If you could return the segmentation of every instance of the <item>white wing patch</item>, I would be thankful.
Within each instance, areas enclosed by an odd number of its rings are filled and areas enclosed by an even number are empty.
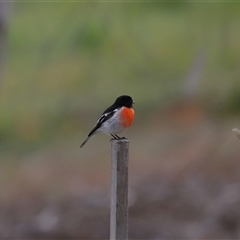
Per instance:
[[[103,123],[114,115],[118,110],[119,109],[115,109],[114,111],[109,112],[102,115],[101,116],[97,121],[97,124],[95,125],[102,124]]]

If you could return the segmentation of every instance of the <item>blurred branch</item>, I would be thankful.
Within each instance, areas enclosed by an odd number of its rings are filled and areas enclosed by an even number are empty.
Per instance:
[[[193,97],[196,93],[197,88],[199,84],[201,77],[202,76],[204,67],[206,63],[206,52],[203,50],[201,50],[197,52],[193,61],[193,63],[190,69],[186,80],[184,86],[184,96],[187,97]]]
[[[8,5],[10,5],[6,2],[4,2],[0,1],[0,81],[2,81],[3,73],[3,65],[5,60],[6,44],[7,31],[8,15]]]
[[[232,130],[239,139],[240,139],[240,131],[236,128],[232,129]]]

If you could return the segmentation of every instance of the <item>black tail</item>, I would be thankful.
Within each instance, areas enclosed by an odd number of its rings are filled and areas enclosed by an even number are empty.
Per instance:
[[[89,135],[80,146],[81,149],[88,141],[93,135]]]

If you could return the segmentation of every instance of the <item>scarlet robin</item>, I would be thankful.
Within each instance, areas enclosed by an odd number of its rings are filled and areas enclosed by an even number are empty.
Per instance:
[[[87,141],[97,133],[100,132],[110,135],[115,139],[122,139],[116,134],[119,134],[123,132],[131,126],[133,122],[134,118],[134,110],[132,107],[134,103],[133,99],[130,96],[126,95],[121,95],[123,96],[119,96],[111,106],[107,108],[99,118],[96,123],[94,127],[90,132],[87,137],[84,141],[80,146],[81,149],[87,142]]]

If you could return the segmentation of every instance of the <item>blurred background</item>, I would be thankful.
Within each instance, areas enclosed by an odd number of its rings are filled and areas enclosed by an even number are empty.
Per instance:
[[[110,170],[110,138],[105,135],[97,135],[82,149],[78,148],[104,109],[120,95],[129,93],[135,101],[136,118],[134,124],[124,135],[130,140],[129,199],[129,239],[240,239],[240,161],[240,142],[232,132],[232,128],[240,128],[240,3],[165,2],[110,2],[82,2],[30,2],[0,3],[0,200],[0,238],[82,239],[109,238]]]

